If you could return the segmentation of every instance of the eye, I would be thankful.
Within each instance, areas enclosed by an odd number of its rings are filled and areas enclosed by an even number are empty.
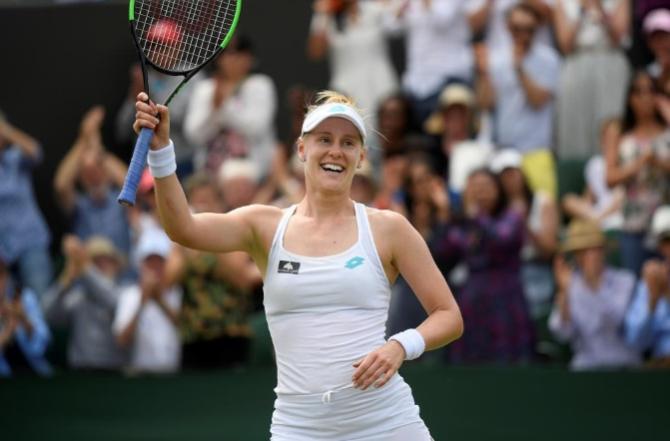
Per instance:
[[[327,136],[321,136],[317,138],[317,142],[320,143],[329,143],[330,141],[329,137]]]

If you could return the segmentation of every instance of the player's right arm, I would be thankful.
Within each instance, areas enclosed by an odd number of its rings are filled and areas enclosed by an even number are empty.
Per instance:
[[[169,237],[174,241],[189,248],[219,253],[235,251],[245,251],[255,259],[262,258],[265,247],[261,231],[263,225],[272,223],[271,218],[278,216],[280,212],[278,208],[256,205],[242,207],[225,214],[217,213],[191,213],[186,196],[175,173],[165,177],[155,179],[155,186],[157,206],[162,225]],[[151,150],[157,150],[169,144],[169,113],[167,107],[147,102],[148,98],[145,93],[140,93],[136,104],[137,114],[133,128],[137,132],[146,127],[155,131],[151,144]]]

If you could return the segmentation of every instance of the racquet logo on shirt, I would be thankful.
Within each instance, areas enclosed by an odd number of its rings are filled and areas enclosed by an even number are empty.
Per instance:
[[[298,274],[300,267],[300,262],[294,262],[290,261],[280,260],[278,266],[278,273],[294,274]]]

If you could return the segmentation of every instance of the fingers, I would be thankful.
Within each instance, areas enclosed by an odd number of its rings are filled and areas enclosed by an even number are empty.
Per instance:
[[[364,390],[374,384],[376,388],[383,386],[395,373],[399,366],[396,366],[391,357],[374,351],[362,360],[353,365],[358,369],[354,372],[353,379],[354,387]]]

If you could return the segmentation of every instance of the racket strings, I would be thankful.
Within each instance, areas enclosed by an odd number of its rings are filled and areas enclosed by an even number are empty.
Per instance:
[[[139,45],[147,58],[157,67],[174,72],[188,72],[207,62],[216,51],[233,25],[237,6],[237,0],[135,0],[135,27]]]

